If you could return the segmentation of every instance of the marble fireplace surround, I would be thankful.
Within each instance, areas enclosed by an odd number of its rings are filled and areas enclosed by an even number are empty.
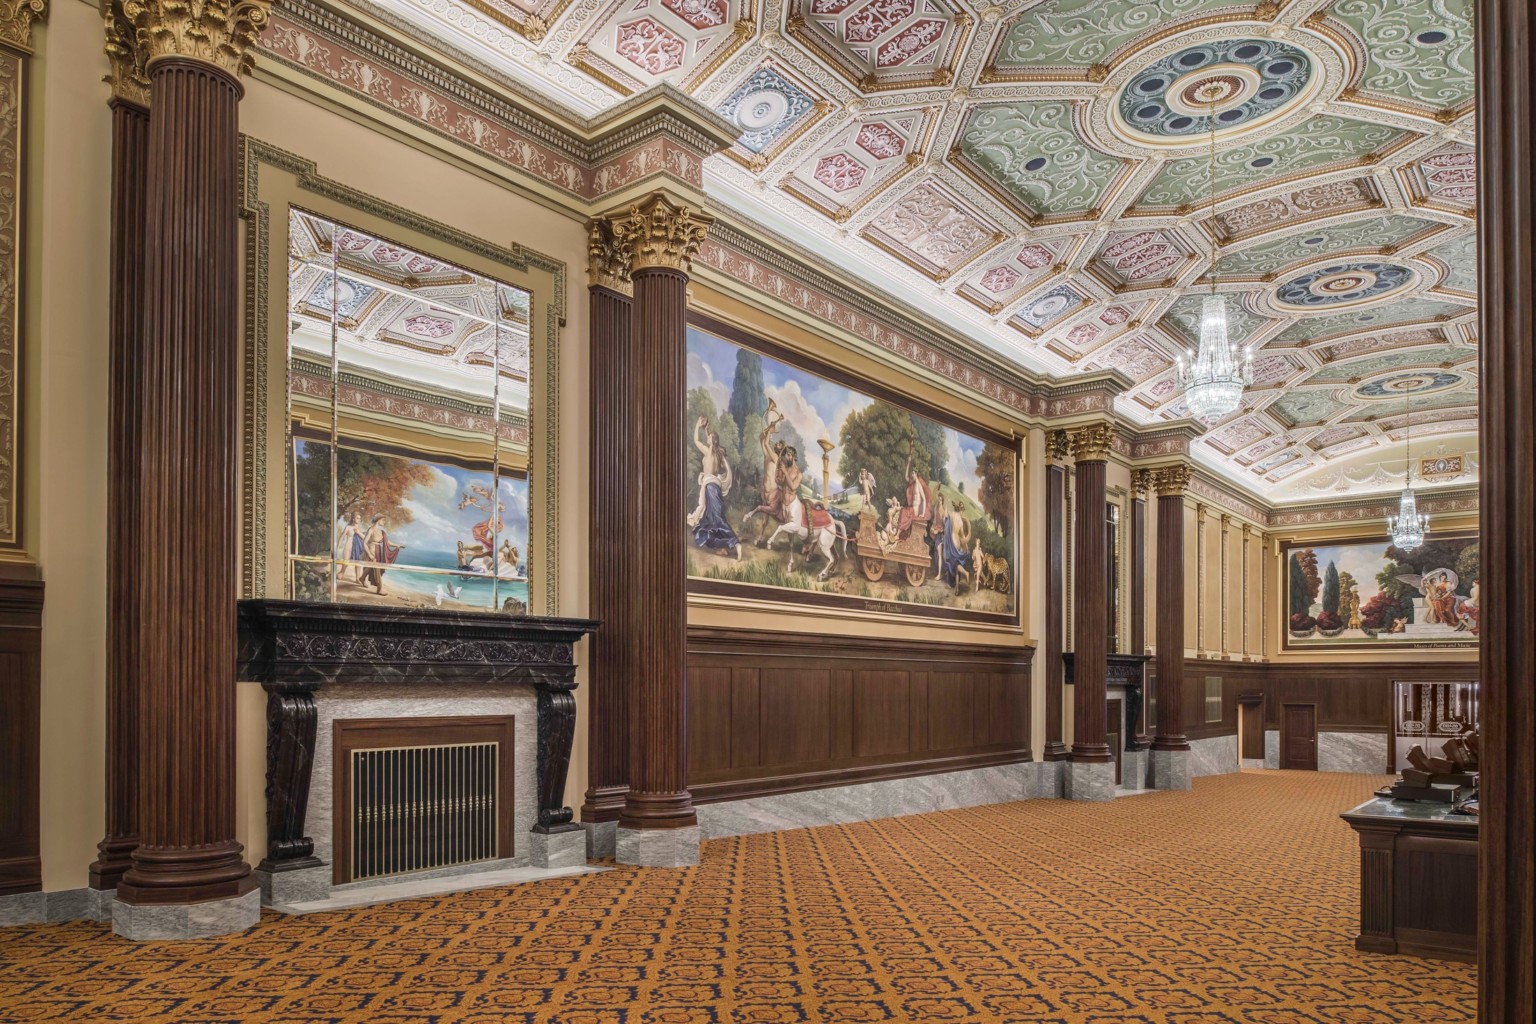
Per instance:
[[[323,899],[330,889],[331,725],[336,718],[424,717],[471,714],[509,714],[515,716],[514,856],[501,864],[569,867],[585,863],[585,838],[563,798],[575,727],[575,643],[598,627],[592,620],[274,600],[240,601],[238,680],[261,684],[267,694],[267,849],[256,871],[271,902]]]

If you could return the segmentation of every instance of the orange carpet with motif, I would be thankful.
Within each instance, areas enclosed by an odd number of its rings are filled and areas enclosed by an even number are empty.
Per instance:
[[[91,923],[0,929],[0,1021],[174,1024],[749,1024],[985,1022],[1084,1024],[1448,1024],[1475,1021],[1475,969],[1468,965],[1356,952],[1359,846],[1338,813],[1366,799],[1382,777],[1319,773],[1249,772],[1197,780],[1193,792],[1145,794],[1103,805],[1034,801],[709,842],[697,870],[616,869],[595,875],[299,917],[269,913],[245,934],[201,942],[130,943]]]

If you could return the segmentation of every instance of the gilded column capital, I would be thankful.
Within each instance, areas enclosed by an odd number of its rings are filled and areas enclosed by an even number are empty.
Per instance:
[[[1189,486],[1192,474],[1189,465],[1180,463],[1153,470],[1153,485],[1160,497],[1182,496]]]
[[[146,53],[149,66],[162,59],[176,58],[204,62],[217,67],[234,77],[251,70],[254,62],[252,51],[256,40],[268,23],[272,0],[123,0],[123,10],[135,27],[139,45]]]
[[[694,256],[714,218],[686,206],[676,204],[663,194],[656,193],[631,206],[627,214],[614,220],[612,224],[616,243],[625,250],[631,273],[652,268],[666,268],[688,273]]]
[[[1114,439],[1114,428],[1110,423],[1100,422],[1071,429],[1071,443],[1073,454],[1077,461],[1107,461]]]
[[[27,52],[31,52],[31,31],[34,21],[46,20],[48,9],[47,0],[0,0],[0,41]]]
[[[627,295],[633,295],[633,286],[630,275],[630,262],[628,249],[619,243],[615,234],[615,226],[611,218],[599,217],[588,221],[588,281],[591,286],[602,287]]]
[[[105,52],[109,61],[109,74],[102,79],[111,86],[112,99],[148,109],[149,104],[149,82],[147,70],[147,53],[139,43],[138,35],[132,20],[123,9],[123,0],[102,0],[101,7],[105,32]]]
[[[1133,470],[1131,478],[1131,487],[1134,494],[1138,496],[1145,495],[1154,485],[1154,471],[1149,469],[1141,468]]]
[[[1072,442],[1068,431],[1064,429],[1055,429],[1048,432],[1046,438],[1046,452],[1047,458],[1058,462],[1064,462],[1072,457]]]
[[[1196,512],[1197,522],[1203,525],[1207,519],[1209,514],[1209,507],[1202,503],[1196,503]]]
[[[1231,515],[1223,513],[1220,517],[1220,523],[1224,533],[1229,529],[1233,519]]]

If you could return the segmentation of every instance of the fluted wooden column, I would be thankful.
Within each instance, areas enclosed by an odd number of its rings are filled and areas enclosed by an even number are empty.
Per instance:
[[[113,120],[110,295],[109,302],[110,418],[108,505],[115,513],[107,518],[107,721],[105,833],[88,876],[91,888],[113,890],[131,864],[131,855],[138,842],[137,805],[138,714],[133,665],[138,643],[139,606],[134,590],[138,572],[138,493],[139,436],[137,428],[144,323],[145,215],[149,121],[149,88],[144,54],[119,3],[109,3],[104,11],[112,93],[109,103]]]
[[[1102,588],[1108,572],[1108,546],[1105,525],[1107,461],[1113,434],[1110,424],[1096,424],[1072,430],[1073,452],[1076,462],[1074,576],[1073,600],[1074,618],[1074,732],[1071,760],[1078,763],[1102,763],[1114,760],[1106,738],[1108,608]]]
[[[588,786],[580,812],[584,824],[616,823],[622,811],[629,778],[629,702],[634,683],[632,650],[643,641],[645,604],[634,600],[638,588],[632,565],[632,549],[649,542],[638,535],[637,460],[643,455],[636,429],[636,372],[632,333],[632,288],[627,257],[615,247],[611,222],[600,217],[589,224],[590,380],[590,450],[589,615],[603,624],[589,639],[588,723]],[[593,854],[611,854],[611,835]]]
[[[1185,737],[1182,703],[1184,682],[1185,598],[1184,493],[1190,481],[1189,465],[1180,464],[1161,468],[1154,472],[1153,483],[1158,495],[1157,518],[1157,606],[1156,610],[1157,664],[1157,726],[1152,749],[1166,751],[1186,751],[1190,749]]]
[[[247,49],[267,19],[262,4],[167,3],[131,4],[140,38],[147,40],[153,113],[147,142],[143,329],[136,425],[139,480],[136,590],[139,641],[133,666],[139,700],[138,845],[116,891],[121,905],[187,904],[245,896],[255,885],[235,834],[234,698],[237,505],[239,376],[238,333],[237,113]],[[115,928],[132,937],[152,937],[159,919],[114,912]],[[214,922],[187,920],[182,935],[247,926],[233,915]]]
[[[1065,570],[1065,493],[1066,467],[1059,461],[1069,456],[1070,444],[1065,431],[1056,431],[1047,439],[1048,452],[1053,461],[1046,466],[1045,524],[1046,563],[1044,665],[1045,687],[1045,740],[1043,759],[1049,761],[1065,760],[1070,752],[1063,740],[1063,666]]]
[[[685,736],[686,570],[683,522],[685,473],[686,322],[688,267],[710,220],[658,193],[632,207],[627,217],[614,222],[615,236],[628,253],[633,287],[632,327],[633,377],[626,383],[633,393],[632,435],[637,445],[635,536],[641,541],[629,547],[633,579],[645,594],[629,593],[644,624],[632,648],[628,788],[620,818],[620,830],[662,830],[694,826],[698,821],[687,786]],[[621,834],[620,860],[626,860]]]
[[[1130,604],[1131,616],[1129,653],[1140,656],[1146,654],[1146,577],[1147,509],[1146,494],[1151,484],[1151,472],[1139,468],[1133,472],[1130,532],[1131,556],[1130,584],[1131,596]],[[1143,670],[1143,694],[1136,720],[1127,724],[1135,749],[1147,749],[1150,741],[1146,733],[1147,709],[1151,696],[1145,685],[1145,674]]]

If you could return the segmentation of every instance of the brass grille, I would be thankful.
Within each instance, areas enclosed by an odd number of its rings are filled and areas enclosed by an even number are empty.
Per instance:
[[[493,741],[425,746],[406,746],[354,749],[350,750],[350,879],[355,880],[403,874],[494,859],[503,855],[499,849],[501,743]]]

